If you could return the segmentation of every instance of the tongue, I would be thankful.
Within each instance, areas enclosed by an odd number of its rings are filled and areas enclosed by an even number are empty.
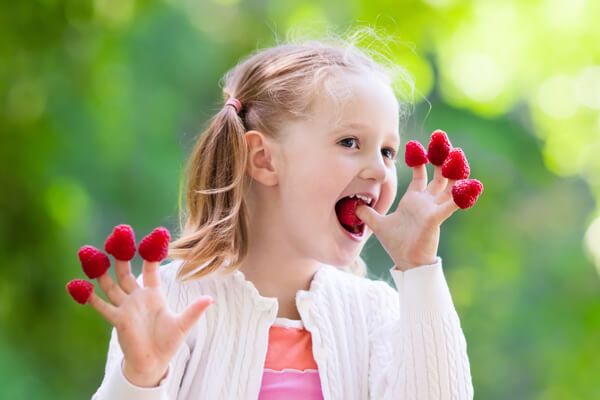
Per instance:
[[[359,205],[367,205],[364,201],[358,198],[345,197],[337,202],[335,208],[337,216],[343,226],[349,231],[355,233],[359,233],[364,222],[358,218],[355,213],[356,209]]]

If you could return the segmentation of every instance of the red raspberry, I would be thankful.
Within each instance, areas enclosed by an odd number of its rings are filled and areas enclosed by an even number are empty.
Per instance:
[[[166,258],[168,254],[168,247],[170,240],[170,232],[164,227],[157,227],[148,235],[143,238],[139,245],[139,253],[144,260],[154,262],[159,262]]]
[[[451,143],[448,138],[447,134],[442,130],[437,130],[433,131],[428,148],[427,156],[432,165],[441,166],[448,155],[452,147]]]
[[[452,190],[452,195],[455,202],[461,209],[469,208],[473,206],[477,200],[479,196],[483,191],[483,184],[479,180],[475,179],[462,179],[464,180],[459,180],[453,185]]]
[[[86,280],[78,279],[73,279],[67,283],[66,288],[68,292],[72,297],[76,301],[81,304],[86,304],[94,290],[94,285]]]
[[[115,257],[115,259],[122,261],[129,261],[135,256],[136,246],[134,232],[130,225],[121,224],[116,226],[108,237],[105,242],[105,251]]]
[[[89,245],[85,245],[79,248],[78,255],[84,272],[90,279],[94,279],[104,274],[110,267],[110,261],[107,255],[93,246]]]
[[[349,197],[345,197],[339,201],[336,205],[336,211],[338,218],[342,224],[346,225],[353,228],[358,225],[364,223],[356,215],[356,208],[360,205],[364,205],[366,204],[363,200],[356,197],[351,198]]]
[[[460,147],[452,149],[448,155],[442,166],[442,174],[445,178],[456,180],[465,179],[469,177],[470,173],[470,167],[466,157],[464,153]]]
[[[406,143],[405,152],[405,162],[409,167],[413,167],[428,163],[427,155],[424,147],[420,142],[415,140],[412,140]]]

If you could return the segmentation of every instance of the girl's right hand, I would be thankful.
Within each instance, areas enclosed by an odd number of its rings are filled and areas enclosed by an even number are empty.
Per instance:
[[[100,286],[110,300],[110,304],[92,292],[88,303],[115,327],[124,358],[123,372],[128,381],[137,386],[144,387],[156,387],[167,372],[170,361],[180,347],[186,335],[213,300],[211,296],[202,296],[178,315],[172,313],[167,307],[165,297],[161,290],[158,270],[159,262],[144,261],[142,267],[143,287],[140,287],[131,271],[130,261],[115,260],[118,285],[113,280],[107,271],[97,279]]]

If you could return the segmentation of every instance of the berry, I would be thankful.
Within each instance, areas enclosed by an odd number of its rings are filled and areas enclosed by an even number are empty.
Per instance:
[[[446,133],[442,130],[437,130],[433,131],[428,148],[427,156],[432,165],[441,166],[452,148],[451,142],[450,142]]]
[[[363,200],[356,197],[345,197],[339,201],[336,205],[336,211],[338,218],[343,225],[346,225],[352,228],[363,223],[363,221],[359,219],[355,212],[356,212],[356,208],[360,205],[367,205]]]
[[[122,261],[129,261],[135,256],[136,248],[135,238],[133,230],[130,225],[121,224],[116,226],[108,237],[105,242],[105,251],[115,257],[115,259]]]
[[[168,247],[170,240],[170,235],[168,230],[163,227],[157,227],[148,235],[143,238],[139,245],[139,254],[144,260],[154,262],[159,262],[166,258],[168,254]]]
[[[90,297],[94,290],[94,285],[86,280],[78,279],[73,279],[67,283],[66,288],[68,292],[72,297],[76,301],[81,304],[87,303]]]
[[[452,190],[452,195],[455,203],[462,209],[470,208],[474,205],[477,200],[479,196],[483,191],[483,184],[479,180],[475,179],[462,179],[464,180],[459,180],[453,185]]]
[[[442,175],[447,178],[455,180],[465,179],[469,177],[470,173],[470,167],[465,155],[461,148],[457,147],[452,149],[445,160],[442,166]]]
[[[79,248],[78,255],[84,272],[90,279],[94,279],[104,274],[110,268],[110,261],[107,255],[93,246],[89,245],[85,245]]]
[[[406,143],[405,152],[405,162],[409,167],[413,167],[428,163],[428,158],[424,147],[420,142],[415,140],[412,140]]]

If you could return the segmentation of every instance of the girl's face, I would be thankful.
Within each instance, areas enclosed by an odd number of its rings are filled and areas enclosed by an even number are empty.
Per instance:
[[[358,193],[372,193],[377,199],[373,207],[379,214],[386,214],[392,204],[396,194],[397,182],[395,159],[400,145],[399,130],[399,106],[390,86],[373,74],[349,74],[340,81],[351,92],[339,110],[332,110],[333,105],[325,98],[315,100],[312,117],[286,126],[281,145],[278,178],[284,228],[296,251],[302,256],[335,266],[346,266],[354,260],[372,233],[366,225],[363,240],[357,241],[349,236],[339,222],[335,210],[336,202],[343,197]],[[340,113],[337,119],[335,111]]]

